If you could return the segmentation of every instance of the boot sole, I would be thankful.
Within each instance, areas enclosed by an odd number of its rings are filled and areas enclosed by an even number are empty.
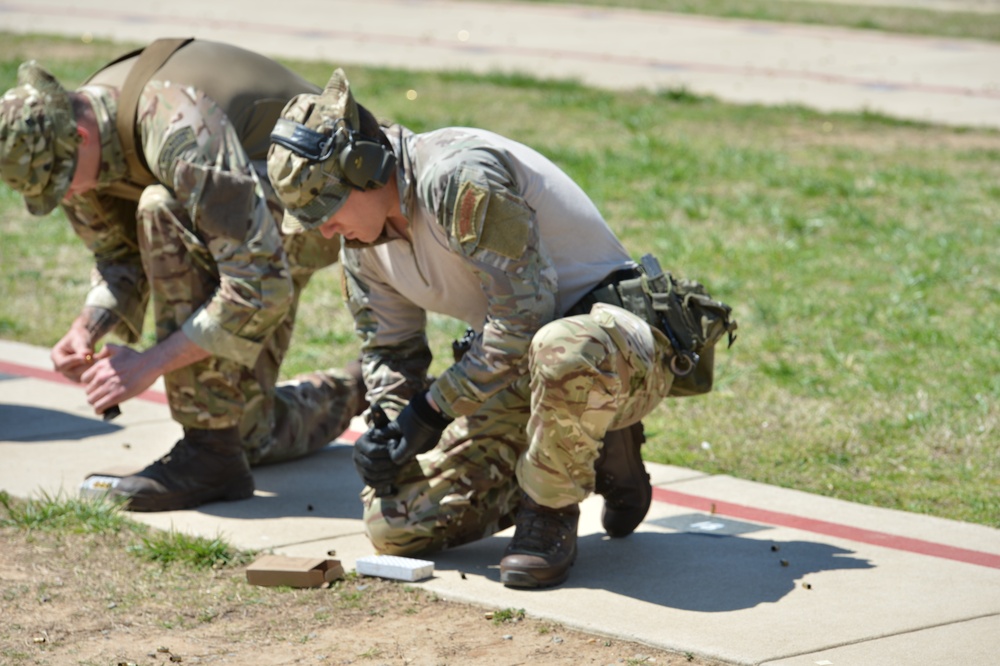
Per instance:
[[[242,485],[225,490],[221,495],[217,489],[205,490],[179,494],[141,495],[134,495],[130,497],[124,506],[125,510],[136,512],[156,512],[171,511],[195,508],[211,502],[222,501],[237,501],[250,498],[254,493],[254,486],[252,480],[249,485]]]
[[[500,576],[502,584],[506,587],[524,589],[535,589],[552,587],[560,584],[566,581],[569,575],[571,569],[575,564],[578,555],[578,551],[575,546],[572,554],[572,558],[567,568],[560,576],[555,578],[542,579],[536,578],[531,572],[521,569],[504,569],[501,562]]]
[[[543,580],[539,580],[529,573],[519,570],[501,571],[501,581],[503,585],[510,588],[529,589],[537,589],[551,587],[558,585],[566,581],[569,575],[569,568],[563,575],[555,579]]]

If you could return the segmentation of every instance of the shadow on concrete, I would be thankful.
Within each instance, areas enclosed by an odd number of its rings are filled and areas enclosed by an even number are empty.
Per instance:
[[[833,570],[874,568],[868,560],[852,557],[853,552],[827,544],[808,541],[775,541],[703,534],[640,532],[623,539],[610,539],[603,535],[593,534],[580,538],[578,558],[565,587],[600,589],[666,607],[690,611],[712,613],[740,610],[778,601],[792,591],[810,574]],[[432,556],[437,572],[451,569],[486,577],[500,585],[498,564],[509,538],[494,537]]]
[[[645,530],[623,539],[611,539],[600,533],[580,537],[578,559],[564,587],[602,590],[670,608],[707,613],[741,610],[779,601],[814,573],[833,570],[873,568],[868,560],[852,557],[853,551],[814,541],[773,541],[759,536],[771,526],[694,513],[648,521]],[[354,470],[350,444],[334,444],[306,458],[282,464],[255,468],[254,473],[258,495],[249,501],[210,504],[197,509],[205,514],[240,520],[291,517],[308,517],[358,520],[359,531],[362,511],[359,495],[363,485]],[[435,562],[436,573],[451,571],[481,576],[500,585],[498,565],[513,529],[504,533],[426,557]],[[723,524],[727,534],[696,532],[707,524]],[[758,538],[746,537],[753,532]]]
[[[362,508],[359,495],[364,486],[353,467],[351,444],[333,444],[309,456],[298,460],[254,468],[253,472],[257,494],[253,499],[244,501],[215,503],[198,507],[198,511],[210,515],[226,518],[251,520],[265,518],[297,517],[362,519]]]
[[[22,405],[0,404],[0,440],[16,442],[39,442],[55,440],[80,440],[99,435],[103,435],[122,430],[121,426],[91,418],[81,417],[63,411]]]

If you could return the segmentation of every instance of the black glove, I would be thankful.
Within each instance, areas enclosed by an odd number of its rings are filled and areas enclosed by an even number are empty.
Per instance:
[[[389,422],[385,412],[377,405],[372,407],[372,428],[359,438],[354,445],[353,458],[356,469],[366,485],[373,487],[377,497],[395,494],[393,483],[400,469],[418,454],[429,450],[436,445],[443,431],[452,420],[445,415],[437,412],[427,402],[425,394],[420,394],[411,400],[394,422]]]
[[[444,429],[451,423],[452,419],[443,413],[434,410],[428,402],[425,392],[413,397],[391,426],[395,425],[401,435],[390,447],[390,455],[393,462],[401,466],[407,463],[421,453],[431,450],[438,442]]]
[[[376,405],[371,408],[373,419],[373,426],[356,440],[353,450],[353,459],[357,472],[366,485],[373,487],[379,497],[395,493],[392,485],[399,468],[390,458],[390,447],[393,442],[401,437],[394,423],[390,423],[382,408]]]

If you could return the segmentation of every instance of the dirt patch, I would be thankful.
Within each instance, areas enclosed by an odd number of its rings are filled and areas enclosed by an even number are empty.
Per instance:
[[[281,664],[461,665],[526,664],[639,664],[712,666],[719,663],[657,650],[642,645],[585,634],[533,618],[516,609],[491,609],[447,602],[417,587],[377,579],[351,576],[327,589],[262,588],[247,584],[243,567],[201,570],[178,564],[163,566],[139,558],[127,552],[138,538],[131,534],[55,534],[2,528],[0,558],[0,662],[11,666],[81,664],[230,664],[267,666]]]

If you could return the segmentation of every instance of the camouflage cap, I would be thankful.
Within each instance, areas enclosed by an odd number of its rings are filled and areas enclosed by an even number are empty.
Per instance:
[[[76,168],[77,150],[80,141],[69,95],[54,76],[33,60],[21,64],[18,70],[18,86],[7,91],[0,100],[0,178],[13,189],[22,194],[29,212],[35,215],[44,215],[53,210],[69,189]]]
[[[296,233],[315,228],[322,224],[342,206],[352,188],[344,179],[339,160],[339,150],[334,149],[340,137],[338,133],[339,129],[356,130],[360,127],[359,111],[349,87],[349,83],[343,70],[338,68],[332,75],[324,90],[319,95],[307,94],[296,95],[285,107],[274,133],[291,132],[300,125],[313,132],[329,137],[326,149],[315,155],[306,156],[274,141],[269,149],[267,169],[272,186],[286,207],[282,228],[285,233]]]

